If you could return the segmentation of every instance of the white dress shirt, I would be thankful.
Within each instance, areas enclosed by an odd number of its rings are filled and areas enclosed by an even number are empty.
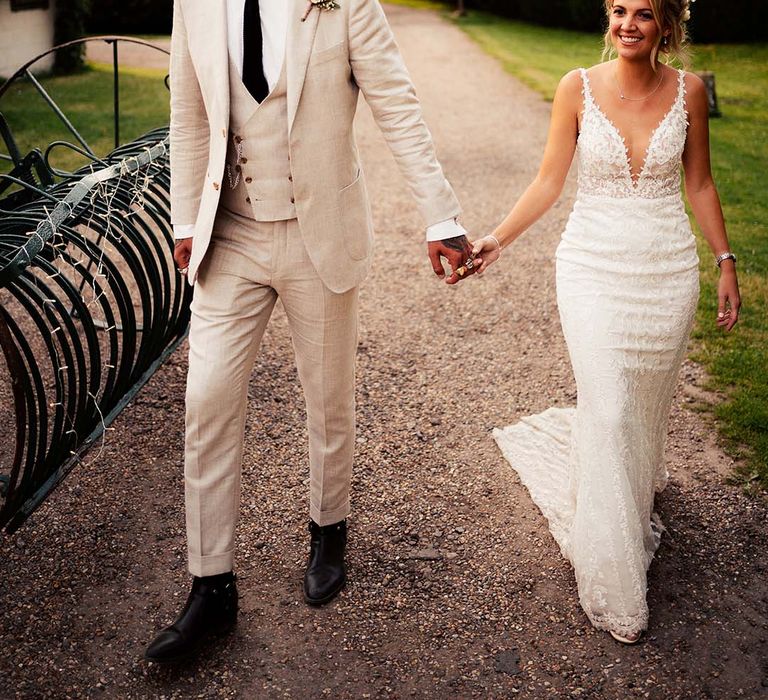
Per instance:
[[[263,51],[262,56],[264,74],[271,92],[278,82],[285,58],[288,21],[290,3],[286,0],[259,0],[259,5],[263,42]],[[245,0],[226,0],[228,48],[230,58],[242,77],[243,51],[243,24]],[[466,230],[453,218],[428,227],[426,233],[426,241],[436,241],[467,234]],[[194,224],[173,226],[175,239],[191,238],[194,233]]]
[[[264,74],[271,92],[279,79],[285,57],[288,20],[290,3],[286,0],[260,0],[259,7],[261,20],[263,43],[262,57]],[[243,24],[245,0],[226,0],[229,54],[241,77],[244,51],[243,38]]]

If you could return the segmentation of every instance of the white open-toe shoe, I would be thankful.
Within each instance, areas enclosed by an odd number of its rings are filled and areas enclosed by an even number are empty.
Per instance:
[[[612,631],[609,631],[610,635],[617,641],[624,644],[631,645],[635,644],[641,639],[642,633],[637,633],[630,637],[625,637],[618,634]]]

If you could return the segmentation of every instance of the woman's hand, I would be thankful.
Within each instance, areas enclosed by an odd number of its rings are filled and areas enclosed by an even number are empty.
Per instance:
[[[737,322],[741,303],[736,272],[732,261],[723,261],[718,287],[718,304],[717,325],[724,328],[730,332]]]
[[[476,267],[476,274],[482,274],[492,264],[499,259],[501,252],[501,248],[497,239],[493,236],[489,235],[475,241],[472,245],[472,255],[480,261],[480,265]]]

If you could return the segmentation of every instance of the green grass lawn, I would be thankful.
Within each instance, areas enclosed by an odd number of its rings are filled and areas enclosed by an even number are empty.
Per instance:
[[[39,79],[44,87],[98,156],[103,156],[114,147],[114,133],[112,103],[112,67],[95,64],[82,73],[68,76],[52,76]],[[125,143],[156,127],[167,125],[169,117],[169,94],[163,82],[165,71],[125,68],[120,68],[120,142]],[[76,141],[30,83],[25,81],[15,84],[0,100],[0,111],[6,117],[22,154],[35,147],[43,149],[54,140]],[[63,169],[74,169],[87,163],[86,159],[62,147],[54,151],[51,161],[54,166]],[[11,169],[8,161],[0,160],[0,172],[7,172]],[[0,151],[7,153],[4,144],[0,143]]]
[[[739,326],[728,336],[715,327],[717,273],[711,253],[700,235],[698,240],[701,263],[702,291],[691,356],[704,365],[710,378],[710,388],[721,392],[727,399],[711,407],[726,449],[741,461],[734,478],[768,489],[768,266],[768,200],[764,180],[768,161],[768,45],[740,45],[694,46],[693,69],[715,71],[722,117],[711,121],[712,165],[726,217],[732,248],[739,256],[738,268],[744,305]],[[548,28],[506,20],[483,13],[470,12],[457,23],[477,43],[502,62],[506,69],[550,101],[561,76],[576,67],[593,65],[601,60],[602,36]],[[393,0],[398,4],[423,7],[436,4],[417,0]],[[452,9],[454,5],[448,2],[442,9]]]

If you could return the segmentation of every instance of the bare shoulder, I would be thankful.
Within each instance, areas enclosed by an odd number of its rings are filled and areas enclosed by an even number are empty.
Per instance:
[[[708,101],[707,90],[704,82],[696,73],[686,72],[684,77],[685,81],[686,102],[689,110],[693,111],[700,110],[708,112]]]
[[[582,82],[581,73],[581,68],[571,70],[560,79],[558,88],[561,88],[567,91],[574,90],[580,90]]]
[[[555,100],[561,103],[572,104],[576,105],[580,104],[583,87],[583,83],[581,73],[581,69],[574,69],[565,74],[560,80],[555,95]]]
[[[700,76],[694,73],[686,71],[684,76],[686,93],[690,96],[695,97],[706,96],[706,87],[704,82]]]
[[[699,86],[701,89],[705,89],[705,84],[702,78],[696,73],[689,71],[684,71],[686,86],[687,87]]]
[[[586,71],[590,81],[602,82],[609,79],[615,69],[615,60],[607,61],[596,64],[590,67]]]
[[[577,119],[578,114],[581,110],[582,104],[582,81],[579,68],[571,71],[563,76],[558,85],[553,101],[552,114],[553,120],[568,119]]]

